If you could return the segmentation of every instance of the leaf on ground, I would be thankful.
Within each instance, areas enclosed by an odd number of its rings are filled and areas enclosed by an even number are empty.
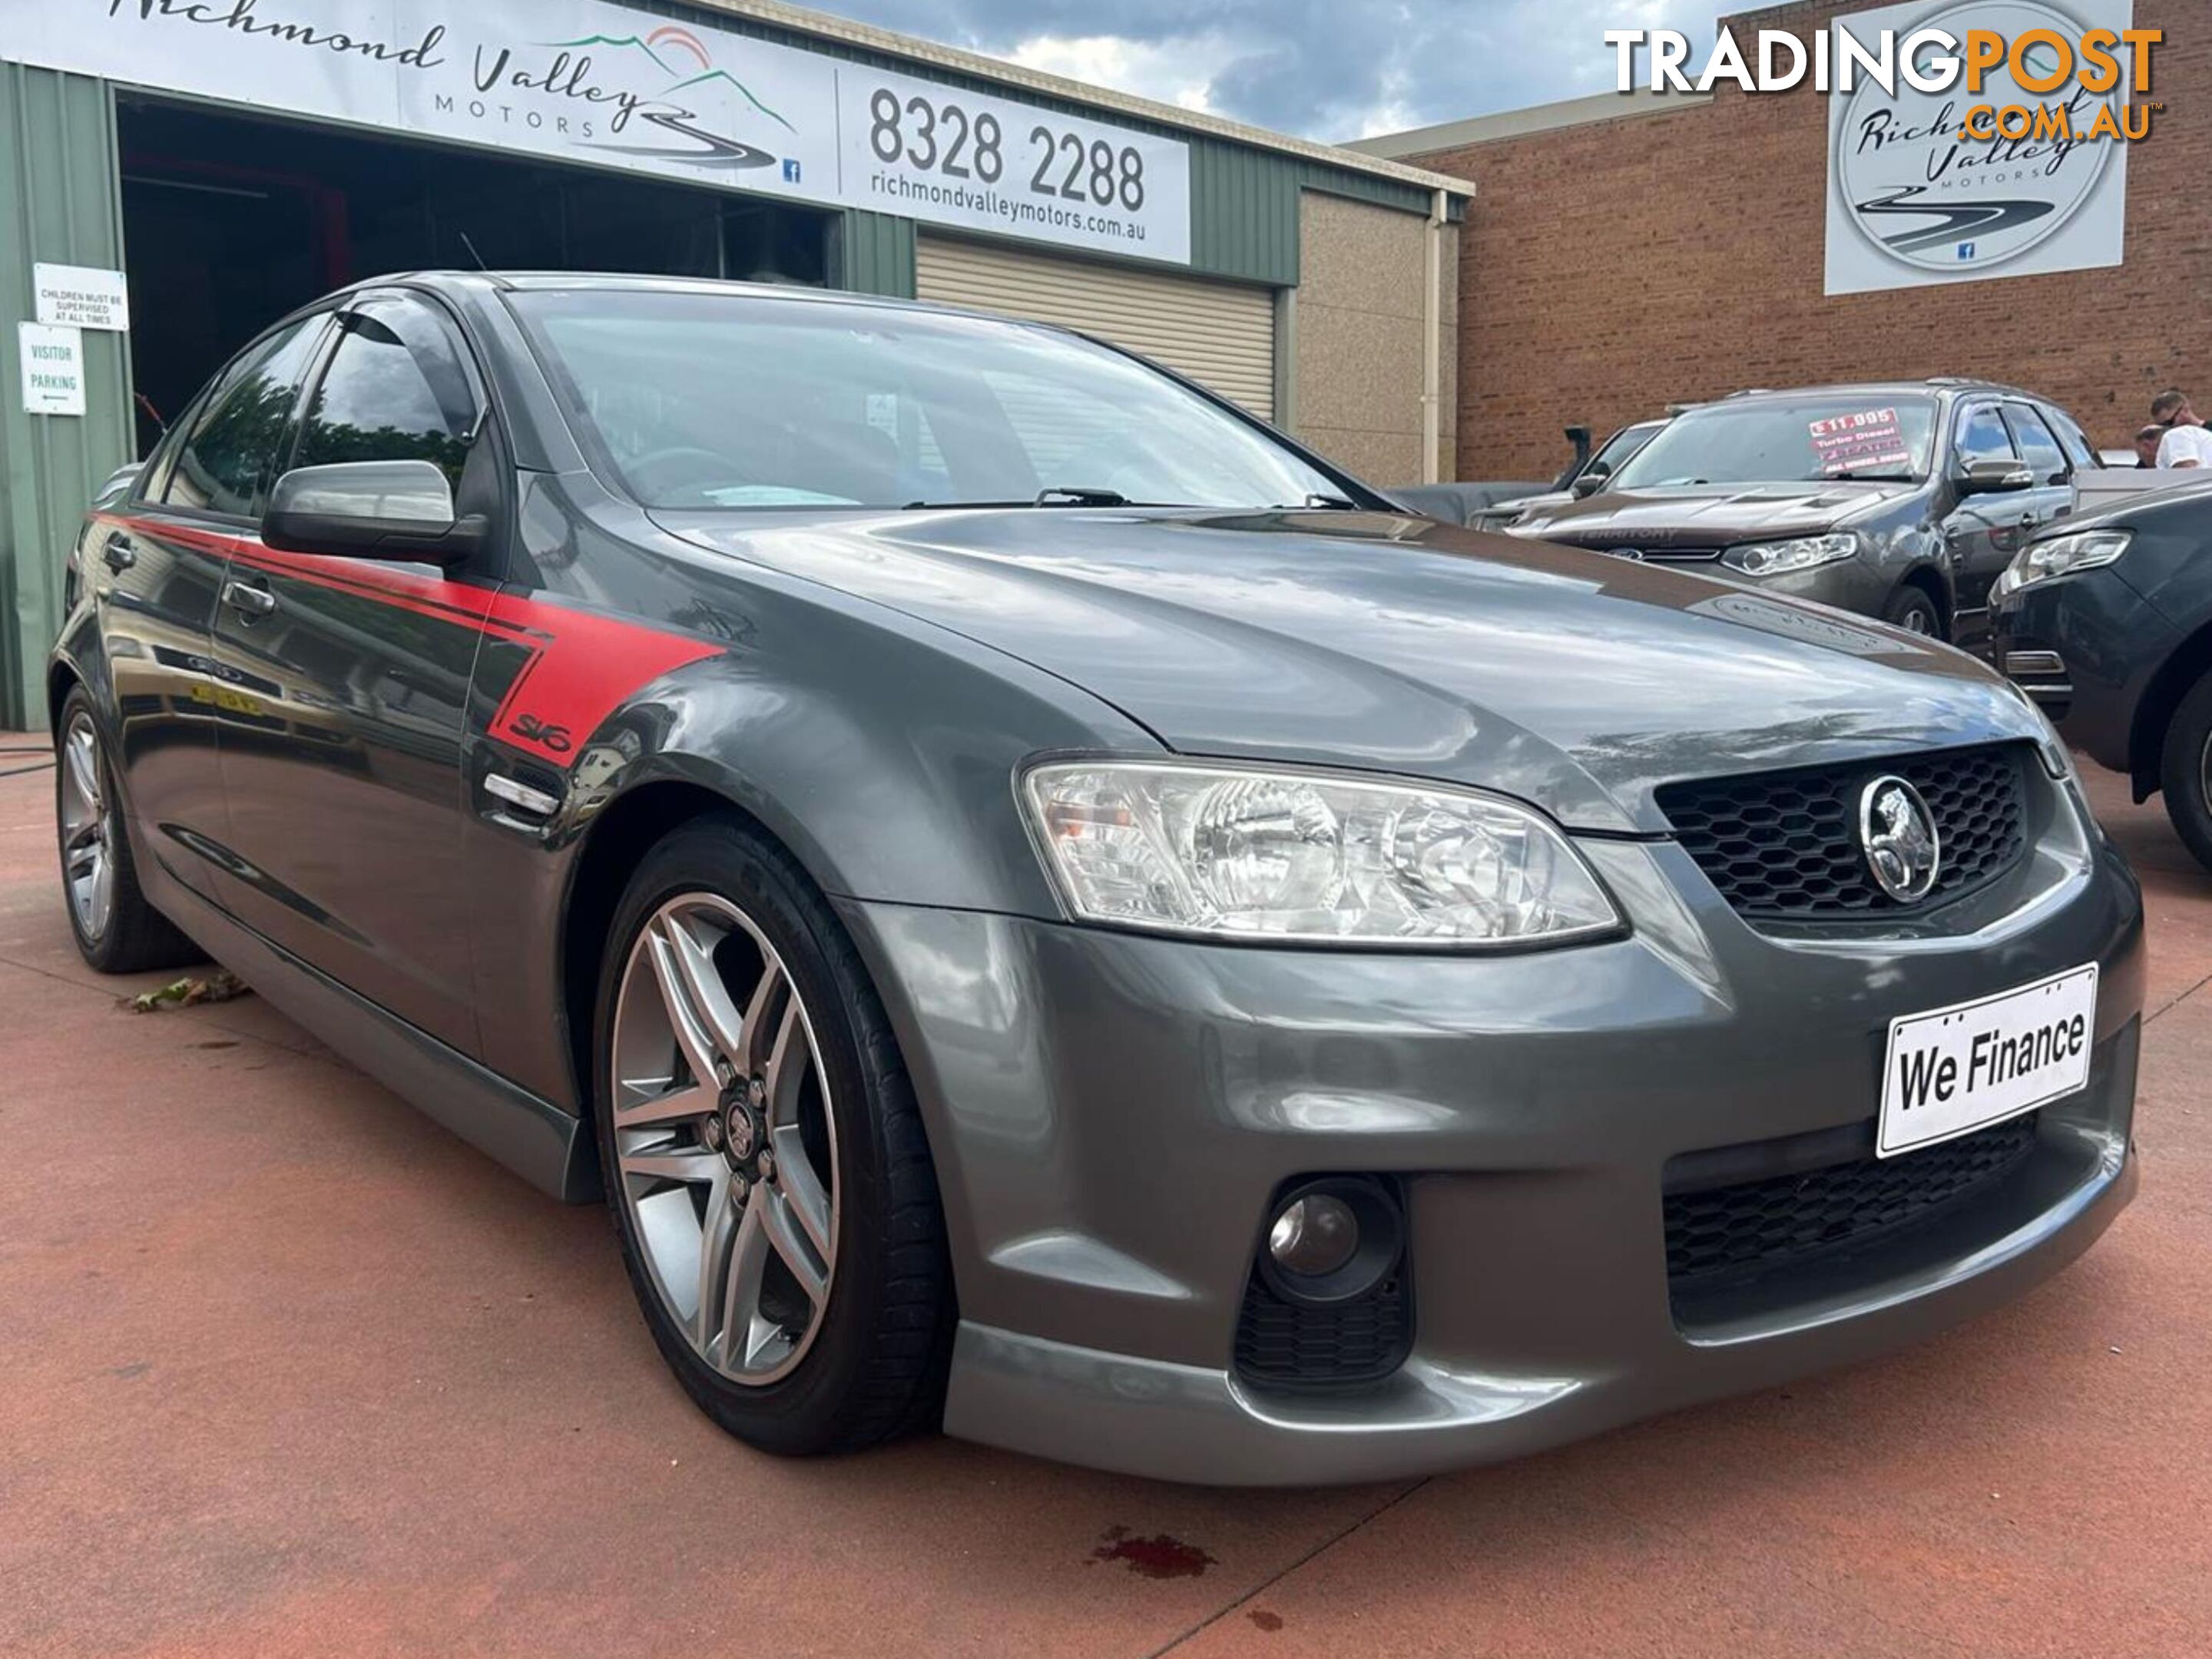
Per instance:
[[[205,976],[186,976],[128,1000],[127,1006],[134,1012],[153,1012],[166,1008],[225,1002],[252,994],[251,988],[228,970],[218,970]]]

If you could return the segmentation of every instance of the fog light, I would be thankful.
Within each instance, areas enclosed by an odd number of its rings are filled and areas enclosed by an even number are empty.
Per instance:
[[[1384,1184],[1372,1177],[1325,1177],[1304,1182],[1282,1195],[1268,1226],[1259,1267],[1268,1285],[1286,1300],[1311,1305],[1340,1303],[1369,1294],[1398,1264],[1403,1245],[1403,1226],[1396,1198]]]
[[[1359,1230],[1352,1209],[1342,1199],[1323,1193],[1311,1193],[1294,1200],[1279,1212],[1269,1231],[1269,1250],[1276,1263],[1286,1271],[1308,1277],[1322,1277],[1340,1269],[1351,1261],[1359,1243]]]

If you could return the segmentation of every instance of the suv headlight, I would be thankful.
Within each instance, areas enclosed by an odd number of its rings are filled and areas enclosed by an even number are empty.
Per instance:
[[[1019,793],[1054,882],[1073,915],[1080,920],[1157,931],[1239,939],[1459,948],[1556,943],[1619,928],[1621,917],[1584,860],[1555,827],[1532,810],[1497,797],[1447,787],[1372,781],[1333,775],[1218,764],[1096,761],[1039,765],[1024,775]]]
[[[1825,535],[1734,546],[1725,550],[1721,562],[1726,566],[1747,575],[1762,576],[1788,574],[1852,557],[1859,550],[1859,538],[1854,532],[1839,532]]]
[[[2131,543],[2131,533],[2125,531],[2087,531],[2031,544],[2018,553],[1994,586],[1993,599],[2000,599],[2037,583],[2115,562]]]

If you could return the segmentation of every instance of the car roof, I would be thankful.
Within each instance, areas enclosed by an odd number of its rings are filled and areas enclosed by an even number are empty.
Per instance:
[[[1855,396],[1925,396],[1977,392],[2022,398],[2045,403],[2052,401],[2045,396],[2010,384],[1966,377],[1937,376],[1920,380],[1824,384],[1789,388],[1754,388],[1735,392],[1717,401],[1723,404],[1772,401],[1782,402],[1813,397]]]
[[[973,308],[801,284],[781,284],[719,278],[565,270],[465,270],[455,269],[427,269],[381,274],[351,283],[316,302],[327,304],[366,289],[410,286],[456,293],[556,292],[655,293],[708,295],[738,294],[752,300],[840,304],[948,314],[995,316]]]

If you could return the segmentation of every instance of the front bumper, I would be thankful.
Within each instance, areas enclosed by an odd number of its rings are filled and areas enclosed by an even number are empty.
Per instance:
[[[2127,582],[2118,568],[2104,567],[2032,586],[2000,600],[1993,614],[1996,663],[2033,696],[2069,742],[2109,769],[2129,775],[2135,769],[2135,723],[2143,692],[2155,669],[2182,642],[2183,634]],[[2057,659],[2055,673],[2036,658]]]
[[[1194,945],[1002,916],[851,902],[842,908],[885,995],[924,1105],[946,1207],[962,1312],[945,1419],[948,1431],[1002,1446],[1152,1476],[1216,1483],[1285,1485],[1383,1478],[1513,1456],[1673,1407],[1757,1387],[1915,1340],[2012,1297],[2085,1249],[2133,1191],[2129,1151],[2142,989],[2140,896],[2131,876],[2070,798],[2053,788],[2054,810],[2080,823],[2039,836],[2016,885],[1952,933],[1776,939],[1746,927],[1674,843],[1589,841],[1584,848],[1631,916],[1632,937],[1585,948],[1500,957],[1403,956]],[[2103,969],[2090,1085],[2045,1112],[2030,1161],[1992,1191],[1801,1285],[1790,1299],[1682,1322],[1668,1290],[1661,1172],[1675,1155],[1869,1122],[1887,1023],[2095,960]],[[1416,1325],[1412,1357],[1388,1382],[1344,1394],[1285,1395],[1246,1385],[1231,1361],[1241,1298],[1272,1194],[1294,1176],[1355,1171],[1396,1176],[1407,1192]]]

